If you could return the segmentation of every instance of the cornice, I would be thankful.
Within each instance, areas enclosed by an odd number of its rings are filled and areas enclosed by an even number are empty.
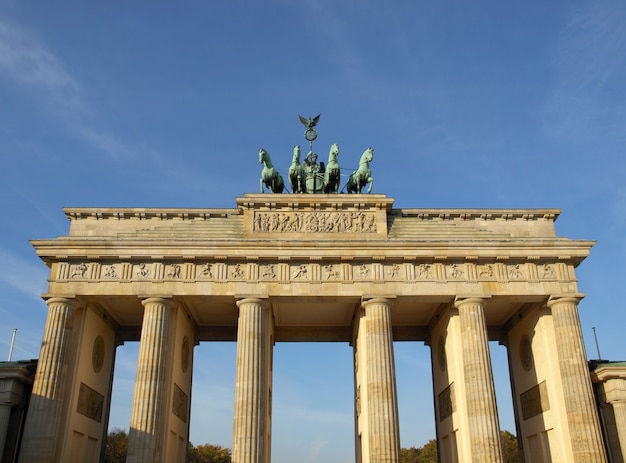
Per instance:
[[[422,209],[410,208],[394,209],[390,207],[393,200],[386,198],[376,198],[372,201],[355,202],[352,195],[340,195],[339,199],[323,204],[324,209],[342,209],[356,206],[360,208],[370,207],[386,209],[389,216],[394,217],[410,217],[423,221],[492,220],[555,221],[561,213],[561,209],[438,209],[426,208]],[[230,216],[240,216],[243,209],[250,207],[250,203],[240,198],[239,208],[132,208],[68,207],[62,209],[69,220],[86,220],[90,219],[101,220],[109,219],[122,220],[186,220],[218,218],[226,218]],[[276,200],[277,195],[263,195],[269,197],[266,201],[253,203],[269,210],[293,209],[300,207],[316,210],[322,208],[321,203],[312,198],[297,203],[290,199]]]

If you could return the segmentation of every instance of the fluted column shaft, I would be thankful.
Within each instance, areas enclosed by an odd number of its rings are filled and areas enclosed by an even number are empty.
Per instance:
[[[34,382],[24,435],[21,447],[20,461],[27,462],[56,462],[56,446],[59,441],[59,430],[63,411],[61,405],[63,399],[62,394],[70,389],[64,380],[66,371],[68,367],[68,355],[72,326],[72,317],[75,309],[74,301],[64,298],[52,298],[47,300],[48,312],[36,374]]]
[[[268,389],[270,370],[270,353],[266,351],[271,348],[269,341],[270,332],[269,325],[269,310],[266,302],[259,299],[247,298],[237,302],[239,309],[237,344],[237,356],[232,457],[232,463],[268,463],[270,451],[268,439],[269,429],[269,405]]]
[[[366,332],[367,396],[369,438],[369,463],[398,463],[400,459],[399,427],[395,370],[391,316],[391,301],[377,298],[366,301],[362,303],[365,313]]]
[[[551,308],[555,334],[558,359],[563,389],[563,397],[565,404],[569,427],[569,431],[574,458],[574,462],[606,462],[606,457],[597,412],[594,402],[593,393],[577,308],[578,299],[573,297],[564,297],[550,300],[547,305]]]
[[[141,333],[139,355],[130,426],[127,463],[141,463],[160,462],[163,457],[162,452],[165,436],[161,435],[161,426],[167,421],[164,406],[166,402],[165,391],[165,378],[168,365],[166,358],[168,346],[168,332],[172,302],[166,299],[158,298],[149,298],[142,301],[144,313]]]
[[[8,430],[8,426],[10,418],[11,413],[12,405],[7,403],[0,403],[0,458],[3,454]]]
[[[465,389],[468,424],[468,432],[472,462],[502,462],[502,456],[499,425],[493,376],[491,364],[487,330],[484,314],[484,301],[479,298],[469,298],[455,300],[455,305],[459,311],[463,359],[464,385]]]
[[[620,447],[622,449],[623,457],[626,458],[626,402],[624,401],[612,402],[613,410],[618,436]]]

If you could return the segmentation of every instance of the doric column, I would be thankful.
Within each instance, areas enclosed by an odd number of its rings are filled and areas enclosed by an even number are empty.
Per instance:
[[[367,376],[366,402],[368,421],[369,463],[398,463],[400,459],[399,427],[395,370],[391,316],[391,301],[387,299],[375,298],[363,302],[362,306],[365,311],[365,320],[361,320],[359,336],[365,335],[365,352]]]
[[[164,444],[161,428],[167,421],[168,410],[164,410],[165,399],[164,394],[166,389],[165,380],[168,364],[166,359],[168,347],[168,330],[170,322],[170,313],[173,306],[171,301],[163,298],[149,298],[142,301],[144,312],[141,333],[139,355],[130,426],[127,463],[143,463],[160,462],[165,457],[161,455]]]
[[[21,447],[20,461],[27,462],[56,462],[56,446],[59,441],[59,432],[63,410],[62,406],[63,396],[69,388],[65,381],[65,373],[69,367],[68,362],[69,348],[72,325],[72,318],[75,307],[74,301],[66,298],[51,298],[46,301],[48,308],[48,312],[36,374],[34,382],[24,435]]]
[[[3,455],[7,434],[10,417],[11,413],[12,405],[9,403],[0,403],[0,457]]]
[[[500,462],[502,458],[500,435],[495,393],[488,341],[487,329],[484,314],[483,299],[477,298],[456,299],[455,305],[459,313],[463,359],[463,370],[467,412],[468,426],[467,430],[471,452],[471,461],[480,462]]]
[[[247,298],[237,301],[239,312],[237,341],[236,376],[232,457],[232,463],[270,463],[270,422],[271,354],[271,339],[272,325],[268,305],[265,301],[254,298]]]
[[[547,303],[551,310],[555,333],[557,353],[563,390],[563,395],[568,421],[572,448],[575,462],[606,462],[606,457],[597,412],[595,405],[583,339],[577,310],[578,298],[574,297],[553,298]]]
[[[619,401],[617,402],[612,402],[613,411],[615,420],[620,447],[622,450],[623,457],[626,458],[626,401]]]

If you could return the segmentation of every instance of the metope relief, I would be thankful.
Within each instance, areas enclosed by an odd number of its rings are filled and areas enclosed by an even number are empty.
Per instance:
[[[462,264],[452,264],[448,266],[448,275],[449,275],[451,279],[457,280],[464,279],[465,277],[465,271]]]
[[[115,279],[119,278],[119,276],[115,265],[111,264],[112,265],[107,265],[103,267],[102,273],[102,277],[108,279]]]
[[[524,279],[525,276],[521,264],[515,264],[510,266],[509,265],[508,274],[510,279],[513,280],[520,280]]]
[[[244,267],[240,264],[235,264],[231,269],[230,274],[231,278],[232,278],[236,280],[240,280],[244,279],[246,275],[245,272]]]
[[[275,265],[271,264],[267,264],[269,265],[265,265],[261,266],[261,271],[260,275],[262,279],[266,279],[273,280],[277,279],[277,273],[276,275]]]
[[[201,278],[208,279],[215,279],[213,271],[214,264],[205,263],[201,265],[200,264],[198,274]]]
[[[432,266],[431,264],[421,264],[417,265],[417,277],[420,279],[433,279],[433,275]]]
[[[79,264],[71,267],[70,279],[83,279],[86,277],[86,273],[88,268],[87,264],[83,263]]]
[[[311,212],[256,212],[254,216],[253,231],[264,233],[377,233],[375,213],[352,211],[341,211],[323,212],[313,211]]]
[[[308,280],[309,278],[309,274],[307,265],[303,264],[301,264],[291,269],[291,278],[294,280]]]
[[[339,280],[340,278],[340,274],[339,270],[336,265],[330,264],[328,264],[324,266],[324,271],[325,279],[328,280]]]
[[[495,273],[494,266],[491,264],[486,264],[477,266],[478,276],[481,279],[492,279],[495,277]]]
[[[167,266],[167,268],[166,275],[168,279],[177,279],[181,278],[181,265],[177,264],[172,264]]]
[[[556,271],[553,265],[549,264],[544,264],[539,267],[539,274],[540,278],[546,280],[550,280],[557,279],[557,276]]]

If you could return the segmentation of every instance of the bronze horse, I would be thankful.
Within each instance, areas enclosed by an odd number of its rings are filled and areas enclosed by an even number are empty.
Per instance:
[[[284,181],[282,177],[274,167],[269,154],[265,149],[261,148],[259,151],[259,162],[264,164],[261,176],[260,183],[260,192],[264,194],[264,184],[273,193],[282,193],[284,186]]]

